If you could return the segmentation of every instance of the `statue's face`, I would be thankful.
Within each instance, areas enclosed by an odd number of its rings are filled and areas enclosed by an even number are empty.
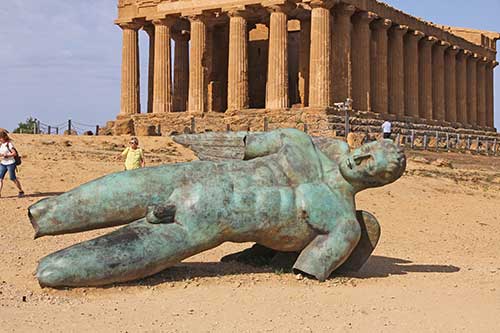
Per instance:
[[[344,178],[350,182],[366,188],[382,186],[395,181],[402,175],[406,167],[406,158],[402,149],[396,146],[396,144],[390,140],[383,140],[367,144],[351,152],[340,164],[340,170]]]

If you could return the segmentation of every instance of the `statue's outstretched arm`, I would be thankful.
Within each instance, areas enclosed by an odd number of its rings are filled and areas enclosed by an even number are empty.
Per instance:
[[[354,218],[344,223],[337,223],[335,228],[329,232],[324,234],[320,234],[304,249],[303,249],[293,267],[295,269],[315,277],[321,281],[325,281],[335,269],[344,263],[352,253],[359,241],[361,236],[361,229],[359,224]]]

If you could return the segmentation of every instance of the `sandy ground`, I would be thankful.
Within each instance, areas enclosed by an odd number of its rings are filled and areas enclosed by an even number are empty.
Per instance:
[[[356,275],[333,278],[324,283],[303,279],[292,274],[267,268],[255,268],[243,265],[218,263],[223,255],[245,248],[251,244],[226,244],[190,259],[176,267],[144,280],[115,286],[64,290],[41,289],[33,275],[38,260],[51,252],[107,232],[102,231],[33,240],[33,232],[26,215],[26,207],[42,198],[63,192],[97,177],[122,169],[122,164],[114,159],[128,139],[124,137],[85,137],[15,136],[16,144],[25,158],[20,174],[28,196],[18,200],[12,183],[6,183],[0,202],[0,332],[20,331],[72,332],[93,331],[131,332],[254,332],[258,331],[301,332],[305,331],[320,332],[368,331],[375,332],[425,331],[436,332],[489,332],[497,329],[500,318],[500,159],[456,154],[409,153],[408,171],[402,179],[390,186],[361,193],[357,198],[358,208],[373,212],[382,224],[383,233],[379,246],[364,268]],[[167,138],[140,138],[147,152],[149,164],[191,160],[193,155]],[[427,163],[443,157],[452,163],[453,168]]]

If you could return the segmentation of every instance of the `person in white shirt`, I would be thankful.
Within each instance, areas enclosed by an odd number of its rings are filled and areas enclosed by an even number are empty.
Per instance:
[[[392,126],[391,122],[386,120],[382,125],[381,128],[382,128],[383,136],[384,139],[389,139],[391,138],[392,130]]]
[[[15,184],[19,191],[18,197],[23,197],[24,193],[21,184],[17,178],[16,171],[16,162],[15,158],[18,154],[9,136],[7,131],[0,129],[0,198],[3,185],[3,180],[7,172],[9,173],[9,177]]]

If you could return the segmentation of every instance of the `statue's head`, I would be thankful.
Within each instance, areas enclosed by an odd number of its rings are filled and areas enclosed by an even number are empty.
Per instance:
[[[341,173],[345,179],[359,190],[369,188],[382,186],[393,182],[402,176],[406,167],[406,158],[403,150],[390,140],[382,140],[366,144],[350,152],[340,163],[339,167]]]

